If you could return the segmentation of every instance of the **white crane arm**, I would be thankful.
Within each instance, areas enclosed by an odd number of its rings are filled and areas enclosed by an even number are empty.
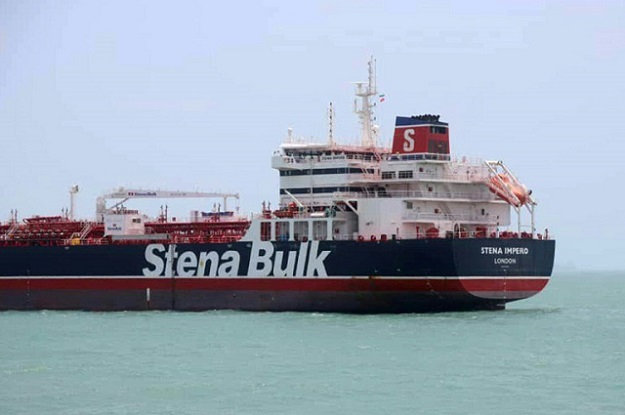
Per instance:
[[[142,189],[128,189],[121,187],[112,192],[100,195],[97,199],[96,206],[96,215],[100,221],[103,214],[130,199],[145,199],[190,198],[223,198],[224,202],[224,211],[226,207],[227,198],[232,198],[239,199],[239,193],[208,192],[178,191]],[[122,199],[122,201],[109,208],[106,207],[106,201],[111,199]]]

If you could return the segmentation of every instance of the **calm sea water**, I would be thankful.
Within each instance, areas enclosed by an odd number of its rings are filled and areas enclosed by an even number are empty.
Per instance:
[[[169,312],[113,313],[61,312],[0,312],[0,414],[408,414],[625,414],[625,273],[556,273],[547,289],[537,297],[511,305],[505,312],[478,312],[419,315],[362,316],[308,313],[254,313],[230,312],[180,313]]]

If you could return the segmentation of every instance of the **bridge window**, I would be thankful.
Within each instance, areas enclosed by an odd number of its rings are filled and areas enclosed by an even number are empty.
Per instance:
[[[280,170],[280,176],[284,177],[287,176],[294,176],[317,175],[342,174],[363,174],[364,172],[372,174],[374,173],[374,169],[369,169],[355,168],[352,167],[348,168],[322,168],[314,169],[292,170]]]
[[[383,180],[386,179],[394,179],[395,177],[395,173],[396,172],[392,171],[381,172],[381,177]]]
[[[406,179],[413,178],[413,171],[411,170],[407,170],[409,171],[399,171],[399,178],[402,179]]]

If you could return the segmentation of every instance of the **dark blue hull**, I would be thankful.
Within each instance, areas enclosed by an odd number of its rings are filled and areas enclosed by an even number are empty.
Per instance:
[[[240,242],[229,244],[130,245],[0,248],[0,309],[159,310],[191,310],[234,309],[256,311],[305,311],[373,313],[420,312],[456,310],[501,309],[507,302],[529,297],[541,291],[548,282],[553,266],[555,241],[524,239],[420,239],[377,242],[340,241],[298,242]]]

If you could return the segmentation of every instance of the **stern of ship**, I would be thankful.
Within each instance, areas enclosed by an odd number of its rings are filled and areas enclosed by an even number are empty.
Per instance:
[[[508,302],[528,298],[541,292],[548,284],[553,267],[555,252],[555,240],[530,239],[478,238],[473,239],[454,239],[453,244],[453,256],[458,278],[464,290],[477,298],[493,300],[503,305]]]

